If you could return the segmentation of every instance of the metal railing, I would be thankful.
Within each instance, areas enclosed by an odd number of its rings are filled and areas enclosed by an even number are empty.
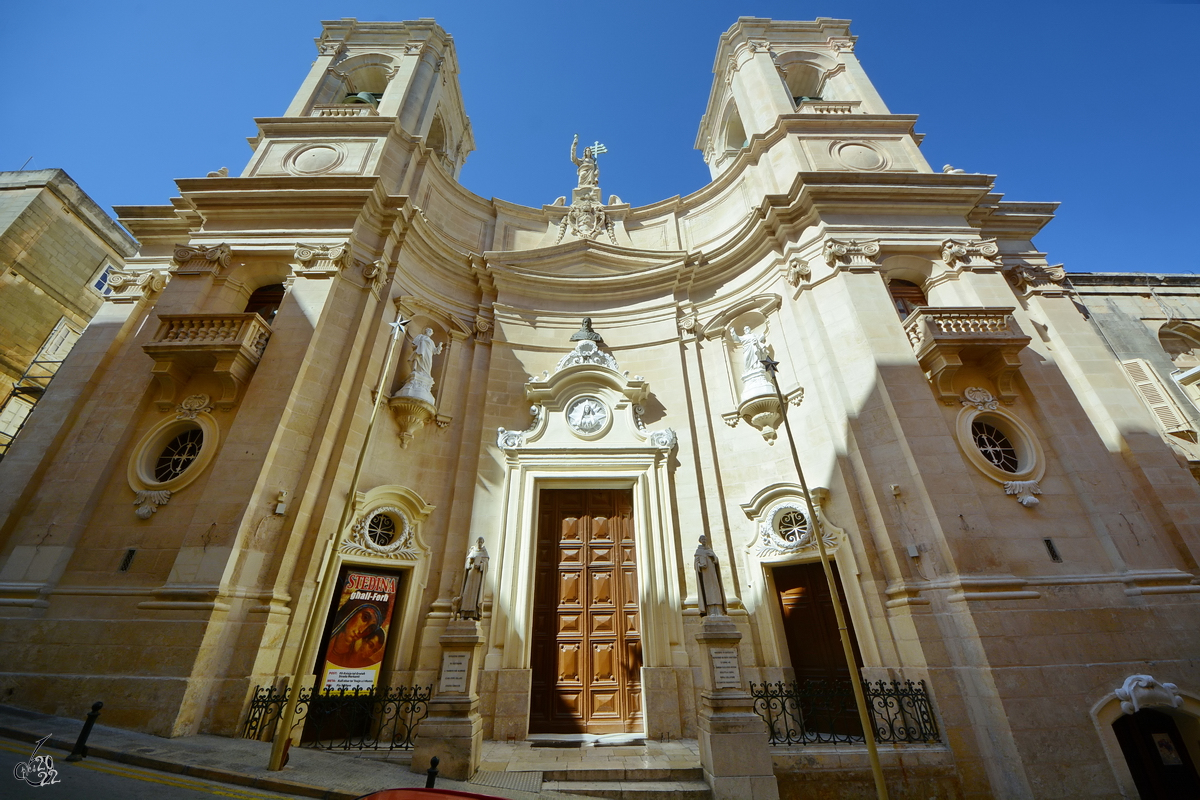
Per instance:
[[[751,684],[751,693],[755,700],[754,709],[767,724],[771,746],[842,743],[851,744],[864,742],[850,682],[809,680],[804,682]],[[876,743],[892,744],[937,743],[941,738],[924,681],[879,681],[874,683],[863,681],[863,687]]]
[[[301,746],[329,750],[408,750],[413,749],[417,726],[427,715],[432,690],[430,686],[377,687],[373,689],[322,691],[314,693],[312,689],[300,689],[292,731],[301,733]],[[242,729],[242,738],[264,740],[273,738],[290,689],[281,691],[271,686],[258,686],[255,690],[249,713]]]

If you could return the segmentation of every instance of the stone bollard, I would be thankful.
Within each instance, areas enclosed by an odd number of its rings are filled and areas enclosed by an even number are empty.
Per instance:
[[[484,641],[477,620],[450,620],[445,632],[440,638],[443,654],[441,670],[434,697],[429,701],[429,714],[420,724],[411,762],[413,771],[420,772],[420,764],[428,763],[431,758],[438,757],[438,771],[443,778],[466,781],[475,773],[480,763],[483,731],[479,697],[477,693],[478,651]]]
[[[741,668],[738,647],[742,635],[728,616],[710,615],[703,618],[702,631],[696,637],[701,646],[704,682],[698,717],[700,756],[705,780],[711,788],[713,800],[742,800],[753,797],[757,800],[778,800],[779,793],[769,746],[769,737],[765,724],[755,711],[753,698],[746,690]]]

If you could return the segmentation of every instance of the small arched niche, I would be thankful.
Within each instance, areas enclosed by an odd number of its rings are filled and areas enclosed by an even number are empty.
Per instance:
[[[790,96],[797,107],[806,100],[822,100],[822,89],[824,81],[824,71],[810,63],[802,62],[794,62],[784,67],[784,80]]]
[[[1159,342],[1164,351],[1169,355],[1176,368],[1183,370],[1190,370],[1200,365],[1200,328],[1190,323],[1182,323],[1176,322],[1165,325],[1159,332]]]
[[[735,105],[731,103],[727,110],[725,122],[722,129],[721,148],[722,157],[727,159],[736,156],[739,151],[748,145],[748,139],[739,113]]]

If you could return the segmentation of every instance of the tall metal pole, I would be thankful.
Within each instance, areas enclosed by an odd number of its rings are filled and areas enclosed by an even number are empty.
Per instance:
[[[788,418],[787,405],[782,395],[777,379],[778,362],[768,357],[761,360],[761,364],[769,375],[777,396],[788,437],[791,455],[807,507],[811,533],[816,539],[819,556],[830,591],[844,655],[851,675],[851,683],[869,757],[878,800],[888,800],[888,795],[875,741],[874,730],[869,718],[861,677],[858,673],[848,630],[840,599],[840,594],[823,541],[823,532],[818,515],[811,498],[799,459],[795,441]]]
[[[363,443],[360,449],[339,522],[324,556],[324,570],[308,612],[303,640],[293,667],[288,696],[274,736],[268,770],[282,770],[285,744],[290,738],[300,690],[301,674],[314,657],[319,642],[317,621],[324,605],[322,600],[332,582],[336,577],[336,554],[355,499],[358,482],[369,446],[378,410],[384,399],[384,391],[397,341],[404,332],[410,320],[403,320],[398,312],[395,321],[389,324],[392,333],[374,396],[374,401]]]

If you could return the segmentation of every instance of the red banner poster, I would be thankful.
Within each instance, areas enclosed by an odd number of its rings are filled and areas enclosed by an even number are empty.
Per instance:
[[[325,656],[321,685],[324,690],[372,689],[377,683],[386,645],[389,626],[396,599],[399,581],[396,576],[350,571],[346,575],[341,591]]]

